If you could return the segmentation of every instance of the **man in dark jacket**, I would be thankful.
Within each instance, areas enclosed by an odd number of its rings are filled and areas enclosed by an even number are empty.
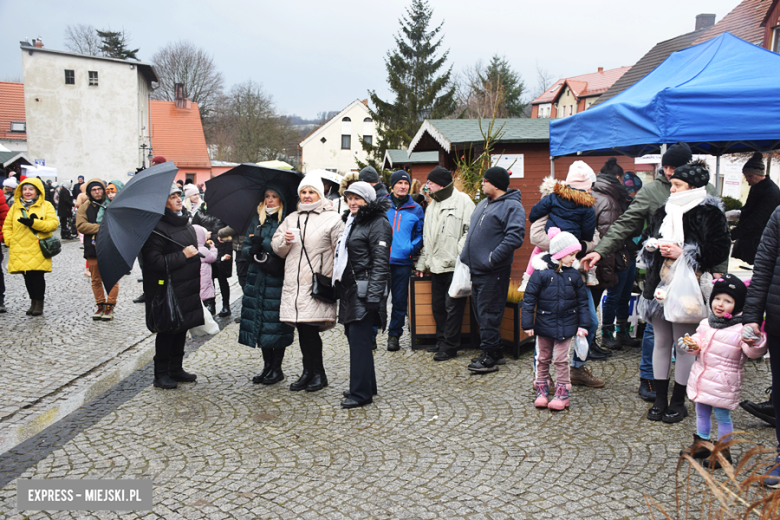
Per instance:
[[[471,300],[480,329],[480,345],[482,355],[468,366],[469,371],[480,373],[494,372],[498,370],[497,362],[500,356],[501,338],[499,329],[504,313],[513,259],[515,250],[522,246],[525,234],[525,212],[521,202],[521,192],[516,189],[509,189],[510,176],[504,168],[496,166],[487,170],[484,175],[483,188],[486,198],[480,202],[472,215],[468,233],[460,260],[470,268],[472,287]],[[446,350],[435,355],[440,358],[454,357]]]
[[[392,174],[390,186],[392,191],[389,197],[391,205],[386,214],[392,227],[393,239],[393,245],[390,256],[390,272],[392,300],[392,310],[388,333],[388,351],[396,351],[400,349],[399,339],[403,332],[403,328],[408,308],[409,281],[415,258],[419,255],[423,245],[422,239],[424,220],[424,214],[422,209],[409,195],[411,180],[407,172],[399,170]]]
[[[388,196],[389,194],[377,171],[372,166],[367,166],[360,171],[359,176],[359,180],[369,183],[375,190],[377,199]]]
[[[762,153],[756,152],[753,156],[743,167],[743,174],[746,180],[751,187],[744,207],[740,210],[736,210],[726,213],[729,219],[739,220],[738,225],[731,230],[731,238],[736,241],[733,248],[732,256],[753,265],[755,257],[762,234],[773,212],[780,204],[780,188],[766,175]]]
[[[58,214],[60,221],[62,239],[69,239],[73,238],[72,221],[73,201],[70,190],[64,185],[59,188],[59,197]]]
[[[746,330],[742,332],[748,344],[752,344],[761,333],[760,326],[764,321],[772,375],[772,402],[776,418],[780,409],[780,211],[780,207],[773,212],[761,238],[755,258],[753,276],[748,291],[742,318]],[[780,487],[780,466],[769,470],[769,477],[762,483],[766,486],[775,488]],[[780,453],[780,427],[776,423],[775,430]],[[744,334],[750,331],[752,338],[748,339]],[[780,454],[777,454],[777,463],[780,463]]]
[[[79,175],[78,178],[78,182],[74,185],[72,190],[71,192],[72,194],[72,198],[75,200],[81,192],[81,187],[84,183],[85,179],[83,175]]]

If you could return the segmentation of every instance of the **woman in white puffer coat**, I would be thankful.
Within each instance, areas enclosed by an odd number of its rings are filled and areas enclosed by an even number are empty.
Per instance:
[[[285,258],[284,282],[280,310],[280,321],[296,327],[303,359],[303,371],[301,377],[289,387],[291,391],[305,390],[311,392],[317,391],[328,385],[323,363],[321,332],[334,327],[336,323],[337,308],[336,303],[328,303],[311,296],[314,274],[323,274],[329,281],[332,275],[334,254],[337,241],[344,229],[344,223],[331,202],[324,197],[324,186],[319,175],[313,172],[305,176],[298,188],[300,200],[298,210],[288,215],[275,232],[272,241],[272,248],[279,257]]]

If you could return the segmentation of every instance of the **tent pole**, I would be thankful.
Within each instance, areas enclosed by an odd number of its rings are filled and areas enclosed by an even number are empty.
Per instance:
[[[551,156],[550,158],[551,178],[555,179],[555,165],[554,163],[555,159],[556,158]]]
[[[716,154],[716,181],[715,186],[717,195],[721,197],[722,191],[722,183],[720,177],[720,160],[721,156]]]

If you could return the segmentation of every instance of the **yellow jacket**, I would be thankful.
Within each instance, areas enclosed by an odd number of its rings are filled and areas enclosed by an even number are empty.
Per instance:
[[[24,273],[28,271],[41,271],[52,272],[52,259],[43,257],[38,240],[50,237],[59,225],[55,208],[51,203],[45,200],[45,193],[42,181],[36,178],[27,178],[21,182],[14,192],[14,203],[10,209],[3,226],[3,234],[5,242],[9,249],[8,273],[13,274]],[[37,237],[28,226],[20,223],[18,219],[22,217],[22,187],[27,184],[32,184],[38,191],[38,199],[27,211],[28,216],[35,213],[38,218],[34,220],[33,229],[38,233]]]

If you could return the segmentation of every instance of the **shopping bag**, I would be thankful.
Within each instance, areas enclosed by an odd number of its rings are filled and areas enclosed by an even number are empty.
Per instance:
[[[207,335],[214,335],[220,332],[219,325],[216,323],[211,314],[201,300],[204,318],[204,324],[193,328],[189,330],[190,336],[191,338],[195,338]]]
[[[460,258],[458,256],[456,263],[451,284],[448,293],[451,298],[464,298],[470,296],[472,287],[469,267],[461,262]]]
[[[584,336],[574,336],[574,350],[577,354],[577,358],[583,361],[588,359],[588,339]]]
[[[700,285],[695,272],[686,261],[684,255],[680,255],[672,267],[674,274],[669,286],[664,306],[664,318],[671,323],[698,323],[709,315],[704,301]]]

